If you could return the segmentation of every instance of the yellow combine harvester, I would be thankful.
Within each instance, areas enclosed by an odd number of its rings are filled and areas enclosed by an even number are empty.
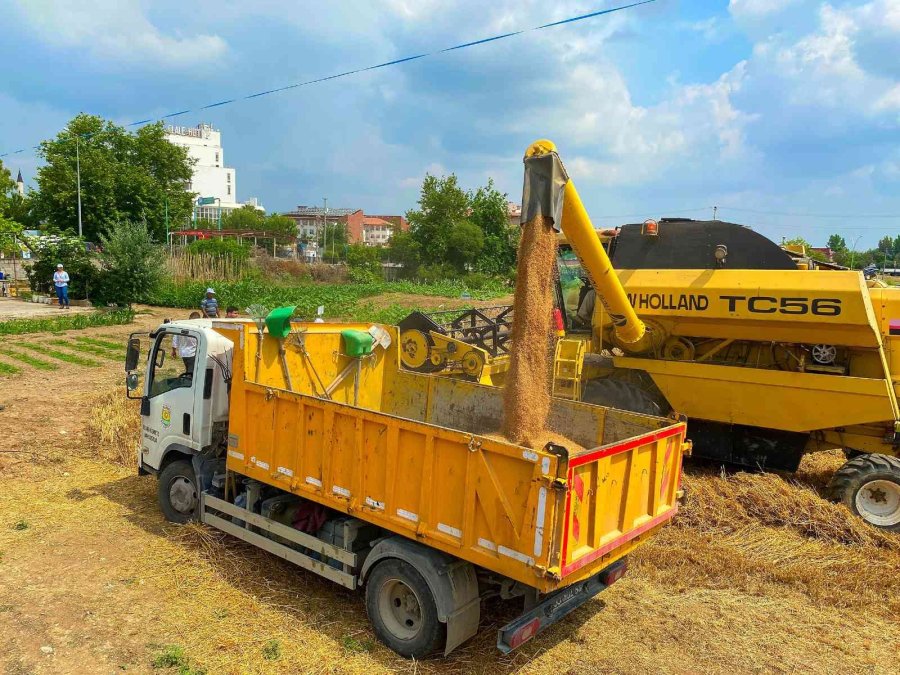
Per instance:
[[[557,346],[555,394],[651,414],[676,412],[687,416],[695,456],[762,469],[796,470],[804,453],[840,447],[851,458],[832,478],[830,494],[873,525],[900,531],[900,423],[896,392],[900,383],[900,290],[866,282],[860,272],[806,269],[776,244],[746,227],[719,221],[665,220],[625,226],[603,246],[596,233],[582,226],[590,221],[552,143],[541,141],[530,147],[525,159],[526,175],[522,223],[540,214],[555,216],[565,238],[560,248],[557,302],[566,336]],[[556,185],[554,204],[529,203],[530,186],[538,182]],[[502,355],[487,361],[495,373],[502,375]]]

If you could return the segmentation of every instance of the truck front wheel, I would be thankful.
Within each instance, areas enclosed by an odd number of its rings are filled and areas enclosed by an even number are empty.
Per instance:
[[[161,510],[168,521],[178,523],[186,523],[196,518],[199,496],[194,470],[190,462],[186,460],[177,460],[166,466],[159,474],[158,491],[158,498]]]
[[[403,657],[420,659],[438,650],[444,643],[446,626],[438,620],[436,603],[426,582],[420,573],[409,563],[395,558],[389,558],[377,563],[370,573],[366,588],[366,603],[367,613],[377,636],[385,645]]]
[[[882,454],[863,454],[846,462],[833,476],[828,487],[829,494],[834,500],[842,502],[854,513],[870,524],[891,531],[900,532],[900,459]]]

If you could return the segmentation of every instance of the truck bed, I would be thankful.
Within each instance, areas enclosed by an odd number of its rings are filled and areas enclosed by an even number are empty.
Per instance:
[[[281,360],[278,339],[264,337],[257,371],[257,329],[248,322],[215,326],[235,344],[227,468],[372,523],[528,585],[546,593],[588,577],[631,551],[647,536],[675,514],[685,429],[684,423],[559,399],[552,402],[551,429],[584,448],[573,452],[561,444],[535,450],[487,436],[501,428],[502,389],[400,370],[396,330],[388,329],[393,343],[358,361],[343,354],[340,331],[349,327],[365,331],[370,325],[295,324]],[[340,381],[340,372],[352,374]],[[322,394],[331,387],[330,399]]]

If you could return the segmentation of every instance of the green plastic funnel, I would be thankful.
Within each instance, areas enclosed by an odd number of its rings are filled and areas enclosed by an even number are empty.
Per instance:
[[[294,313],[296,306],[288,306],[274,309],[266,316],[265,321],[266,326],[270,335],[279,338],[286,338],[291,332],[290,320]]]

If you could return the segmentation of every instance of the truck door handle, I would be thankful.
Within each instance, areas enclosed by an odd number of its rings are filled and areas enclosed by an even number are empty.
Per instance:
[[[150,415],[150,401],[148,396],[143,396],[141,399],[140,414],[145,417]]]
[[[188,413],[183,413],[183,435],[189,436],[191,432],[191,415]]]

